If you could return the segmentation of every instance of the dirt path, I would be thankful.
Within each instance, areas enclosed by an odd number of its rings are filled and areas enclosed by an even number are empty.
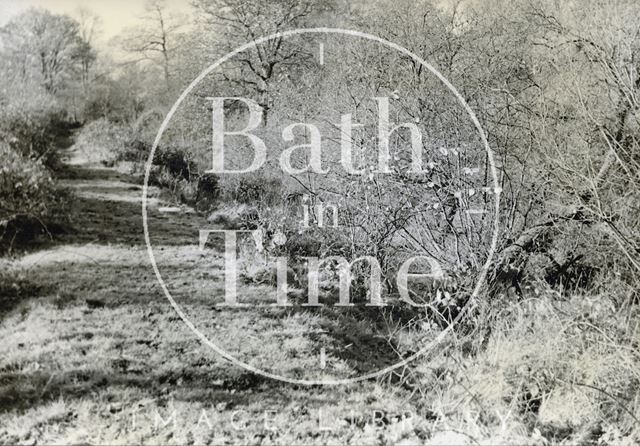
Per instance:
[[[141,213],[141,188],[138,178],[111,169],[85,163],[72,146],[68,153],[68,167],[60,182],[74,193],[72,212],[73,230],[57,238],[52,244],[6,265],[15,277],[16,297],[0,316],[0,443],[212,443],[225,442],[260,443],[266,438],[276,442],[374,442],[381,434],[392,440],[415,435],[415,429],[399,427],[389,420],[382,431],[343,422],[356,406],[362,419],[379,409],[392,410],[403,400],[391,391],[382,392],[374,382],[342,388],[305,388],[265,379],[230,364],[202,345],[176,314],[162,294],[149,263],[143,237]],[[222,344],[248,361],[279,360],[286,372],[295,373],[295,368],[315,367],[320,341],[324,321],[321,316],[305,312],[275,310],[262,314],[223,312],[210,303],[212,296],[221,296],[220,259],[197,253],[197,231],[208,225],[205,218],[189,212],[165,213],[159,190],[150,190],[149,220],[159,264],[170,287],[179,284],[185,292],[176,296],[195,323],[215,334]],[[272,292],[256,284],[239,289],[245,299],[263,299]],[[350,365],[339,356],[346,353],[335,348],[335,364]],[[270,430],[265,418],[277,419],[278,431]]]

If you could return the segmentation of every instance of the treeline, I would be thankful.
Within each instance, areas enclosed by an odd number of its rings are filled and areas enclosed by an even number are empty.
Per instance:
[[[66,16],[33,9],[13,19],[0,30],[3,86],[0,92],[0,156],[2,160],[2,176],[0,184],[0,243],[3,251],[10,250],[16,240],[32,238],[47,231],[48,220],[60,217],[64,206],[64,198],[55,187],[52,171],[59,167],[58,147],[71,128],[87,116],[82,108],[88,106],[86,95],[89,85],[91,68],[96,59],[96,53],[78,21]]]

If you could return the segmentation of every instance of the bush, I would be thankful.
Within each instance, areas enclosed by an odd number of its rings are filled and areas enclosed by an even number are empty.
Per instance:
[[[125,143],[122,151],[118,155],[118,160],[120,161],[133,162],[141,164],[145,162],[147,157],[151,151],[151,144],[146,141],[140,139],[135,137]]]
[[[207,211],[214,207],[218,200],[220,195],[219,179],[217,175],[209,173],[204,173],[197,180],[195,203],[197,210],[202,211]]]
[[[233,201],[246,204],[258,204],[270,206],[282,203],[283,192],[284,188],[282,182],[276,178],[269,178],[262,175],[254,174],[256,175],[244,175],[239,178],[230,179],[226,177],[226,181],[222,183],[222,199],[225,201]]]
[[[152,164],[160,167],[165,170],[173,177],[177,179],[183,179],[190,182],[192,178],[197,172],[197,168],[187,153],[180,149],[171,147],[167,148],[163,148],[157,147]]]
[[[58,212],[63,202],[60,194],[55,190],[53,181],[42,160],[34,160],[25,156],[6,144],[0,143],[0,157],[3,161],[0,171],[0,250],[4,251],[11,248],[16,239],[24,240],[31,239],[46,230],[46,220]]]
[[[63,112],[53,97],[45,93],[29,88],[19,89],[14,93],[3,95],[0,100],[3,111],[0,121],[0,138],[8,143],[11,148],[21,155],[40,160],[48,167],[55,166],[57,159],[54,142],[60,131],[66,128]]]
[[[258,228],[259,224],[259,219],[258,210],[254,207],[243,204],[232,203],[223,205],[209,216],[208,219],[211,223],[221,225],[228,229],[249,229],[253,230]]]
[[[130,130],[128,127],[114,123],[105,118],[102,118],[85,125],[77,136],[76,140],[75,147],[82,151],[85,157],[88,162],[101,162],[107,165],[112,165],[117,161],[123,158],[123,154],[127,152],[127,142],[129,138]]]

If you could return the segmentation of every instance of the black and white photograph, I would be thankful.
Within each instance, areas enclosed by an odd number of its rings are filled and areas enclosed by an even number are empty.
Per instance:
[[[627,0],[0,0],[0,445],[635,445],[640,443],[640,1]]]

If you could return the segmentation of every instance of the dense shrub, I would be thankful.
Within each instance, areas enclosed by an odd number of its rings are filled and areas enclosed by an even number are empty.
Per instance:
[[[182,179],[190,181],[197,172],[197,168],[186,152],[178,148],[171,147],[167,148],[158,147],[154,155],[153,165],[158,166],[165,170],[173,177],[177,179]]]
[[[137,137],[134,137],[125,142],[121,152],[118,155],[118,160],[121,161],[133,162],[143,164],[151,151],[151,144]]]
[[[66,126],[64,113],[54,98],[49,95],[30,88],[26,88],[0,96],[0,105],[2,112],[0,119],[0,139],[8,143],[11,148],[21,155],[41,160],[47,167],[53,167],[57,162],[55,139]]]
[[[195,204],[197,197],[198,180],[197,169],[194,162],[190,158],[188,154],[182,150],[177,148],[164,148],[158,147],[155,152],[152,164],[149,173],[149,184],[155,186],[168,190],[175,201],[191,205]],[[139,147],[143,147],[142,143]]]
[[[56,190],[52,172],[60,167],[59,150],[70,136],[74,123],[62,106],[58,98],[38,85],[25,82],[15,84],[12,89],[0,89],[0,158],[3,162],[0,166],[0,252],[4,253],[14,248],[19,244],[29,242],[43,234],[50,235],[55,221],[64,214],[63,206],[66,201],[62,192]]]
[[[256,174],[251,175],[243,175],[240,177],[228,178],[224,178],[221,185],[222,192],[222,199],[226,201],[233,201],[246,204],[276,205],[282,203],[284,188],[282,183],[279,179]]]
[[[260,224],[260,220],[258,210],[253,206],[242,204],[232,203],[234,204],[224,204],[209,216],[208,219],[211,223],[221,225],[228,229],[245,229],[256,230]]]
[[[41,160],[34,160],[20,153],[8,145],[0,142],[0,158],[2,162],[0,180],[0,250],[4,251],[11,248],[14,241],[31,239],[39,234],[47,231],[47,218],[58,214],[63,204],[61,196],[55,189],[51,175]]]
[[[85,159],[89,162],[100,162],[109,165],[122,158],[125,152],[130,133],[130,129],[126,126],[114,123],[107,119],[102,118],[85,125],[76,137],[75,147],[83,152]]]
[[[217,175],[210,173],[205,173],[198,177],[197,181],[195,203],[196,208],[201,211],[207,211],[214,207],[220,196],[220,191],[219,178]]]
[[[52,179],[50,174],[44,167],[41,162],[32,160],[17,152],[7,145],[0,143],[0,156],[3,161],[1,168],[2,175],[0,179],[0,217],[4,221],[21,214],[26,214],[38,216],[46,212],[46,205],[51,192]]]

